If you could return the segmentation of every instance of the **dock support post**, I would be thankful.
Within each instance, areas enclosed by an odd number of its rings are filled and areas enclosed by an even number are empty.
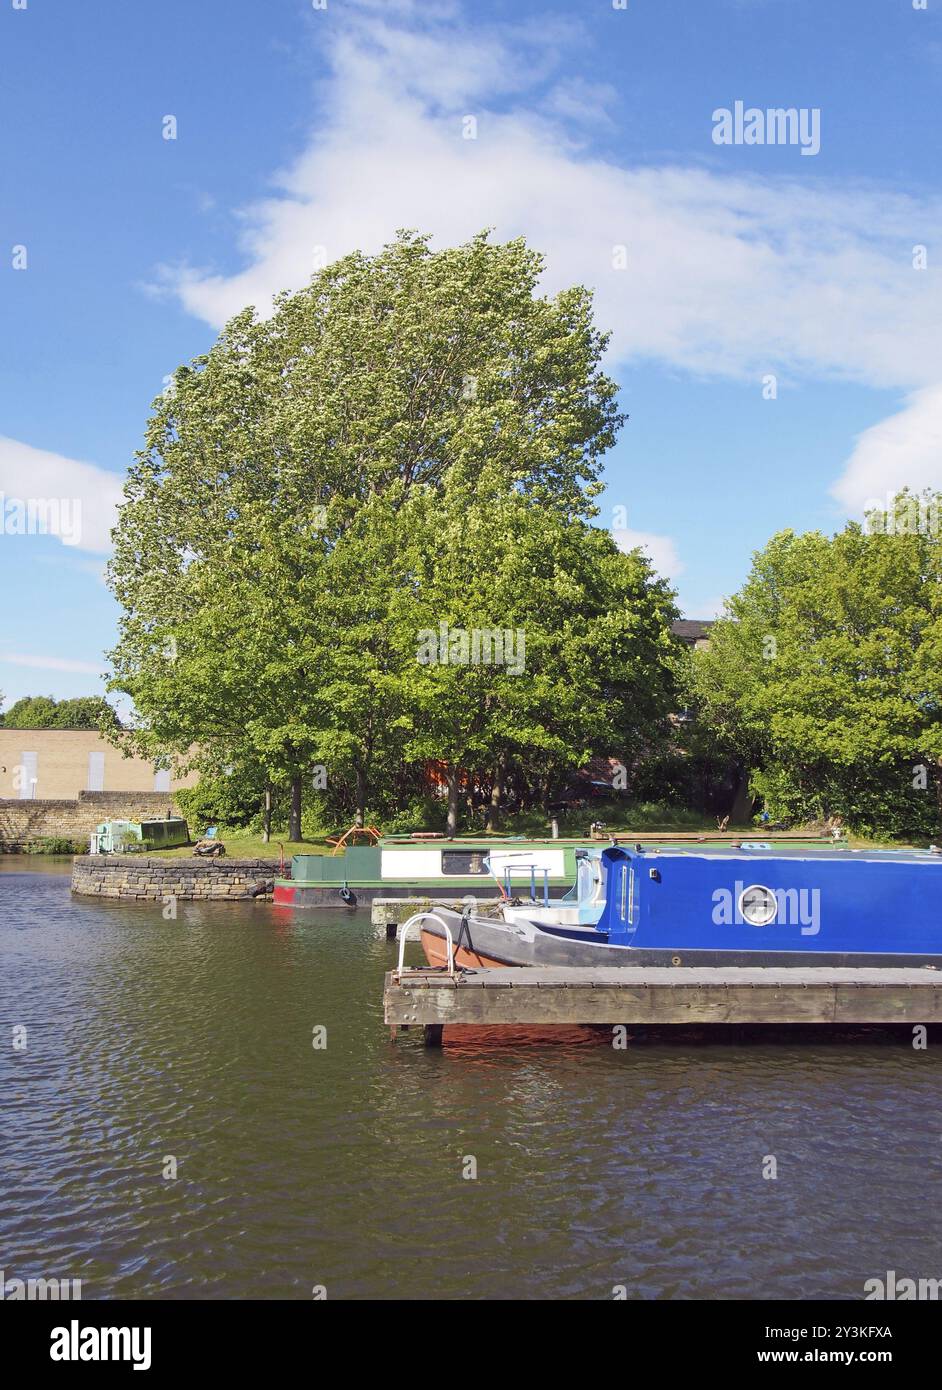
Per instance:
[[[442,1047],[443,1024],[426,1024],[424,1027],[424,1041],[426,1047]]]

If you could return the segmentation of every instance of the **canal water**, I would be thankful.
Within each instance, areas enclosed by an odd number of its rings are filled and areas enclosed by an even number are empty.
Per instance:
[[[396,947],[374,937],[367,913],[302,914],[261,904],[180,905],[175,922],[160,907],[71,898],[66,863],[0,860],[0,1267],[8,1277],[80,1277],[86,1298],[311,1298],[318,1288],[329,1298],[610,1298],[621,1285],[629,1298],[861,1298],[868,1278],[942,1277],[942,1042],[914,1051],[908,1033],[804,1040],[640,1036],[622,1051],[602,1032],[573,1030],[559,1037],[465,1035],[427,1052],[414,1032],[392,1043],[382,1021],[381,992]]]

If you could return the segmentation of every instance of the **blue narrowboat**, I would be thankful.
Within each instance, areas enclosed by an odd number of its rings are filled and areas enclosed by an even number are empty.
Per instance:
[[[942,966],[942,853],[934,849],[897,851],[798,848],[746,843],[733,847],[652,850],[609,847],[601,853],[605,903],[594,923],[563,924],[540,921],[536,913],[517,912],[511,922],[479,913],[443,911],[421,923],[422,943],[430,965],[447,964],[448,950],[444,922],[448,923],[456,964],[471,966],[730,965]]]

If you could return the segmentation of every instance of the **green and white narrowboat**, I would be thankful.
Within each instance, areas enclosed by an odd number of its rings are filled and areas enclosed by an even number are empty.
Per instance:
[[[290,878],[275,879],[274,902],[287,906],[323,908],[353,906],[384,896],[429,896],[459,899],[469,894],[497,899],[499,882],[509,881],[513,888],[528,896],[534,881],[541,895],[545,891],[560,897],[576,880],[576,850],[590,845],[590,840],[505,838],[497,837],[438,839],[387,836],[374,845],[350,847],[338,855],[293,855]]]
[[[370,902],[377,897],[430,897],[456,900],[471,895],[494,900],[511,895],[527,900],[559,899],[577,884],[578,863],[587,851],[599,851],[599,839],[502,837],[490,836],[449,839],[418,832],[412,836],[384,836],[375,844],[350,846],[341,853],[315,855],[299,854],[292,857],[290,876],[274,880],[274,903],[299,908],[342,908]],[[648,846],[707,841],[736,843],[734,835],[690,832],[671,836],[647,834],[617,836],[621,843],[644,840]],[[814,843],[816,837],[774,836],[794,844]]]

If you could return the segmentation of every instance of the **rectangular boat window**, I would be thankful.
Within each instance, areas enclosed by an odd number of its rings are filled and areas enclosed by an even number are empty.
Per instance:
[[[442,874],[466,874],[483,875],[488,872],[484,863],[485,851],[442,850]]]

